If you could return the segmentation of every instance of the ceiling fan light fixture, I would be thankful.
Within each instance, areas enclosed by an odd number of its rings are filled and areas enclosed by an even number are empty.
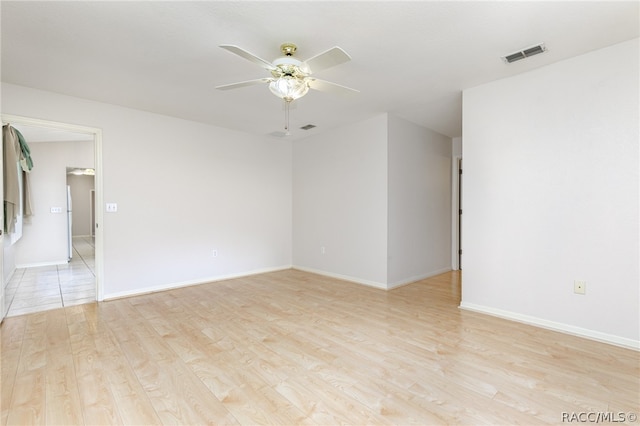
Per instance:
[[[79,176],[85,175],[88,176],[95,176],[95,169],[88,168],[84,169],[80,168],[75,168],[73,169],[67,168],[67,174],[69,174]]]
[[[271,77],[251,80],[216,87],[216,89],[225,90],[268,82],[270,91],[284,101],[285,121],[285,136],[289,135],[289,123],[290,103],[306,95],[309,89],[345,92],[357,92],[357,90],[311,77],[313,71],[324,70],[351,60],[350,56],[343,50],[336,46],[326,51],[314,56],[303,62],[293,57],[297,49],[296,45],[292,43],[284,43],[281,47],[281,51],[284,56],[277,58],[271,63],[235,45],[220,45],[220,47],[228,51],[252,62],[267,70],[271,73]]]
[[[270,82],[269,88],[273,94],[288,102],[290,102],[303,96],[309,91],[309,85],[305,79],[298,78],[291,76],[285,75]]]

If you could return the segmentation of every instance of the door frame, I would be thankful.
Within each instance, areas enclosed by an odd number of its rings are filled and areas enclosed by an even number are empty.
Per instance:
[[[461,270],[462,266],[462,216],[462,203],[463,199],[462,194],[462,156],[452,156],[452,174],[451,178],[452,188],[452,218],[451,236],[452,240],[451,249],[451,256],[452,270]]]
[[[103,193],[102,142],[102,129],[98,128],[53,121],[8,114],[2,113],[1,118],[3,123],[19,124],[42,127],[73,132],[86,134],[93,137],[94,144],[95,180],[95,203],[97,207],[103,205]],[[95,208],[95,264],[96,286],[96,301],[104,301],[104,290],[103,286],[104,278],[104,266],[103,262],[104,254],[104,230],[103,209]],[[4,294],[4,277],[0,275],[0,284]]]
[[[4,269],[4,237],[5,239],[4,230],[4,192],[3,194],[4,186],[4,138],[2,135],[2,143],[0,143],[0,186],[3,200],[2,207],[0,210],[0,323],[3,321],[8,311],[5,306],[7,304],[6,299],[5,290]],[[2,124],[4,127],[4,120]]]
[[[90,216],[91,232],[90,236],[94,238],[96,233],[96,229],[95,225],[97,221],[96,220],[96,193],[95,188],[90,190],[90,197],[89,195],[90,203],[90,207],[89,205],[90,212]],[[94,183],[95,185],[95,181],[94,179]]]

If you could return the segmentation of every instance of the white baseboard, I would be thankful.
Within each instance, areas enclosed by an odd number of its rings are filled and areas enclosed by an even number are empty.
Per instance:
[[[298,270],[317,274],[346,281],[348,281],[380,289],[387,290],[386,284],[374,281],[366,280],[360,278],[339,274],[329,272],[312,268],[294,265],[292,268]]]
[[[462,309],[477,312],[544,328],[594,340],[639,351],[640,351],[640,341],[619,336],[557,322],[504,310],[465,302],[462,302],[459,307]]]
[[[415,282],[451,271],[451,269],[447,268],[408,278],[394,283],[386,284],[378,282],[345,275],[339,274],[317,269],[294,265],[292,268],[303,271],[351,282],[385,290],[389,290],[413,283]]]
[[[152,286],[134,290],[105,294],[103,299],[104,301],[136,296],[174,289],[191,286],[244,277],[283,270],[291,269],[291,265],[277,267],[260,269],[239,273],[217,276],[213,277],[201,278],[194,280],[163,284],[162,285]]]
[[[430,278],[453,270],[450,268],[444,268],[439,270],[433,271],[427,273],[412,277],[393,283],[388,284],[387,287],[389,290],[406,285],[425,279]]]
[[[28,263],[20,264],[16,264],[16,269],[28,268],[37,267],[49,266],[66,265],[69,263],[68,260],[59,260],[61,261],[42,262]]]

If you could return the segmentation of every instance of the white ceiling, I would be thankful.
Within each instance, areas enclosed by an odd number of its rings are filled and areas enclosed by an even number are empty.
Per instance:
[[[271,94],[265,84],[228,91],[215,90],[214,86],[268,76],[265,70],[218,47],[222,44],[235,44],[269,61],[279,56],[279,45],[286,41],[298,44],[297,57],[303,60],[336,45],[347,51],[353,60],[313,76],[361,90],[357,96],[345,98],[311,90],[291,113],[292,140],[388,111],[453,138],[461,135],[461,90],[510,76],[639,36],[639,1],[494,1],[375,1],[292,1],[179,1],[167,2],[145,1],[67,1],[1,1],[2,81],[264,135],[283,130],[284,115],[280,100]],[[507,66],[499,57],[544,41],[549,51],[545,53]],[[318,127],[306,132],[297,128],[310,123]]]

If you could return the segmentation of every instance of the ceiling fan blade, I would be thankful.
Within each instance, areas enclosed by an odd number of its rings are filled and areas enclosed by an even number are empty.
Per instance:
[[[309,73],[313,73],[324,70],[337,65],[350,61],[351,57],[342,49],[336,46],[311,58],[305,61],[303,65],[306,66]]]
[[[360,92],[358,90],[327,81],[313,78],[309,78],[309,88],[320,91],[328,92],[340,95],[353,95]]]
[[[217,86],[214,88],[221,90],[227,90],[250,86],[263,83],[267,83],[273,80],[270,78],[260,78],[262,79],[258,79],[245,81]]]
[[[275,68],[271,63],[237,46],[233,45],[220,45],[218,46],[226,50],[252,62],[268,70],[274,70]]]

